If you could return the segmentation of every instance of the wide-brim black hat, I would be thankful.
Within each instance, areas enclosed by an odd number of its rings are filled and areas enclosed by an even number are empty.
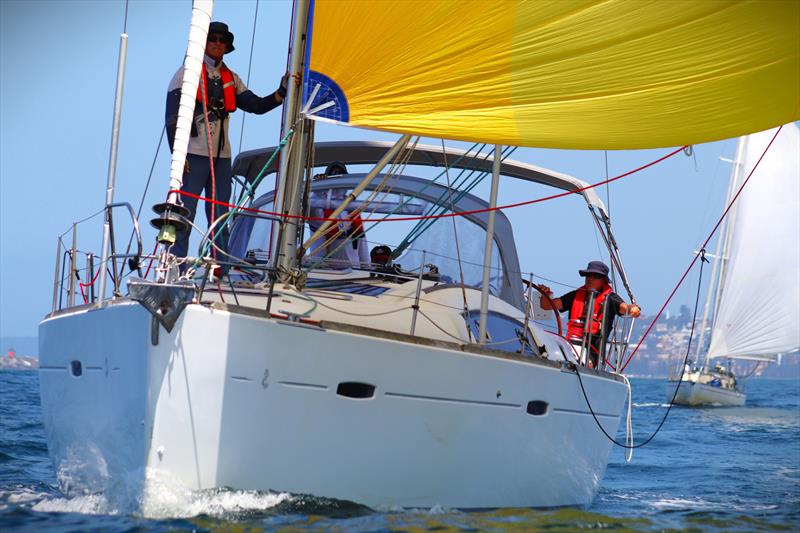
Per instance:
[[[340,161],[334,161],[328,165],[325,171],[325,176],[340,175],[348,173],[346,165]]]
[[[214,33],[223,35],[225,40],[225,44],[227,45],[227,49],[225,53],[229,53],[235,50],[234,44],[234,34],[229,31],[227,24],[222,22],[214,21],[209,24],[208,35]]]
[[[588,263],[587,268],[579,271],[579,276],[585,277],[589,274],[594,274],[602,276],[608,279],[609,268],[606,264],[601,261],[592,261]]]

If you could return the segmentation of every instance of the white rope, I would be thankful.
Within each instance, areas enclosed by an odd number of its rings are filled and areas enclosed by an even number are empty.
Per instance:
[[[627,387],[627,404],[628,402],[626,421],[626,437],[625,442],[627,447],[625,457],[626,463],[630,463],[632,459],[634,448],[634,438],[632,426],[632,390],[630,382],[626,376],[622,374],[619,374],[623,379]]]

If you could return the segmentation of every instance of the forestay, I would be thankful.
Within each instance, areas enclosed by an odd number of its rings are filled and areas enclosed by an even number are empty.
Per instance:
[[[653,3],[627,0],[542,0],[526,2],[488,2],[389,0],[378,2],[341,0],[314,2],[310,18],[310,52],[304,99],[316,94],[308,108],[315,116],[355,126],[435,137],[510,145],[584,149],[635,149],[701,143],[764,130],[800,118],[800,2],[779,0],[764,2],[696,0]]]
[[[800,239],[797,234],[800,227],[800,131],[795,123],[784,126],[737,200],[722,295],[714,322],[708,356],[758,360],[771,360],[775,354],[800,349]],[[742,176],[748,176],[774,135],[775,129],[748,136],[744,156]]]

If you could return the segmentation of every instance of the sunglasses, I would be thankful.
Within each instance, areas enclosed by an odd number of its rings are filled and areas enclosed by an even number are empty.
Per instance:
[[[207,43],[221,43],[226,44],[226,40],[225,36],[221,35],[209,35],[207,38]]]

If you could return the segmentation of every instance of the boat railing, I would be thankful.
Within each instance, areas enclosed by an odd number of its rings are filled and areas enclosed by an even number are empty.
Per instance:
[[[108,269],[111,275],[114,295],[120,295],[120,281],[126,264],[141,275],[141,266],[143,259],[148,259],[143,254],[141,233],[136,214],[132,206],[126,202],[118,202],[109,205],[95,214],[73,223],[70,229],[58,236],[55,260],[52,308],[52,312],[75,306],[76,295],[80,292],[83,299],[83,304],[94,303],[100,295],[96,294],[95,281],[104,269]],[[102,213],[106,216],[110,229],[110,251],[107,264],[100,264],[95,267],[98,257],[103,257],[93,252],[79,248],[78,227]],[[130,216],[133,228],[133,236],[136,242],[136,252],[117,253],[113,219],[113,211],[117,208],[125,208]],[[68,246],[63,241],[67,233],[71,233],[71,241]],[[82,257],[86,262],[80,267],[79,261]],[[81,280],[81,274],[85,275],[86,283]],[[65,307],[63,299],[65,292],[67,301]],[[121,267],[117,268],[121,260]]]

